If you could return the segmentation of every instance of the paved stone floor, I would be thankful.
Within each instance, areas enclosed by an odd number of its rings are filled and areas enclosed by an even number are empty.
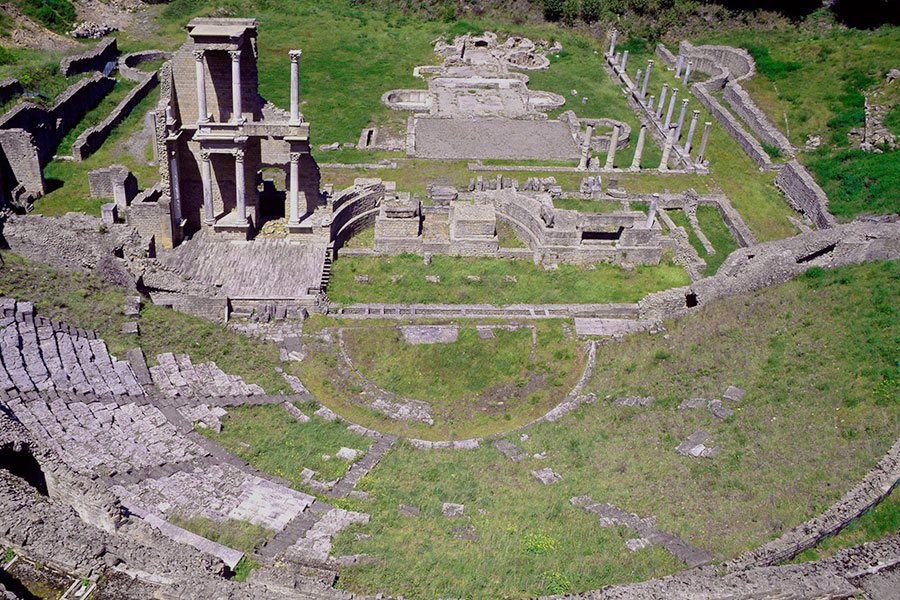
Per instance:
[[[495,119],[425,119],[417,119],[415,148],[417,156],[422,158],[445,159],[487,159],[550,160],[573,161],[579,159],[580,153],[570,133],[567,125],[558,121]]]

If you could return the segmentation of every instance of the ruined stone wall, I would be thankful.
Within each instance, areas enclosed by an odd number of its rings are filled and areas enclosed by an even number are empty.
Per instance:
[[[0,204],[9,203],[16,203],[20,201],[30,202],[42,195],[45,190],[40,158],[37,146],[31,133],[22,128],[0,130],[0,181],[2,185],[0,192]]]
[[[782,191],[791,206],[811,219],[819,229],[829,228],[837,224],[835,217],[828,211],[828,200],[827,196],[820,186],[816,183],[807,169],[795,159],[785,164],[775,179],[776,186]]]
[[[894,260],[900,258],[900,223],[851,223],[736,250],[727,258],[714,276],[699,280],[691,285],[650,294],[640,301],[640,318],[655,320],[676,318],[697,310],[715,299],[739,295],[786,282],[814,266],[830,268],[876,260]]]
[[[116,38],[112,37],[103,40],[90,50],[83,53],[63,58],[59,68],[61,74],[67,77],[78,74],[90,71],[102,71],[107,63],[115,60],[118,54]]]
[[[82,161],[98,149],[112,132],[131,112],[139,102],[145,98],[158,83],[158,73],[151,73],[146,75],[109,114],[100,124],[84,131],[73,144],[72,151],[76,161]]]
[[[768,117],[756,104],[749,95],[738,83],[731,81],[726,84],[724,92],[723,99],[732,109],[751,129],[761,140],[770,145],[776,147],[787,156],[794,156],[794,151],[793,147],[787,138],[772,122]]]
[[[98,198],[112,198],[114,193],[113,186],[113,180],[115,176],[124,177],[125,196],[128,201],[132,200],[138,193],[138,185],[135,176],[123,165],[111,165],[108,167],[94,170],[88,173],[88,179],[91,197]]]
[[[32,135],[42,165],[47,163],[61,140],[71,128],[77,124],[87,112],[96,106],[113,88],[115,80],[97,73],[92,76],[81,80],[68,88],[60,94],[49,110],[28,102],[18,105],[0,118],[0,130],[21,129]]]
[[[18,80],[14,78],[6,78],[0,82],[0,104],[4,103],[16,94],[20,94],[23,92],[23,88]]]
[[[156,186],[140,193],[128,207],[125,213],[125,220],[128,225],[135,228],[143,239],[152,238],[158,240],[166,233],[165,224],[170,221],[169,206],[168,201],[162,198],[161,190]]]
[[[148,50],[135,52],[122,56],[119,62],[118,69],[120,74],[127,79],[135,81],[142,81],[148,74],[148,72],[137,68],[137,65],[146,62],[171,58],[173,53],[159,50]]]
[[[703,83],[697,83],[690,88],[698,99],[712,114],[716,120],[729,134],[757,165],[764,169],[772,169],[777,168],[781,165],[775,165],[758,140],[743,127],[736,117],[720,104]]]

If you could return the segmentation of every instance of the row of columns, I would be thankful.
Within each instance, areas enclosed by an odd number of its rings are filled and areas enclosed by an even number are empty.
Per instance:
[[[243,121],[241,69],[241,50],[233,50],[229,51],[231,58],[232,88],[232,122],[239,123]],[[210,120],[207,104],[206,83],[205,50],[194,50],[197,87],[198,111],[198,123],[206,123]],[[299,62],[302,50],[292,50],[288,52],[291,63],[291,103],[290,124],[297,124],[301,122],[299,107]]]

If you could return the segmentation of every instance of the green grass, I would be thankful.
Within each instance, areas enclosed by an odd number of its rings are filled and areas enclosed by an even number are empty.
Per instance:
[[[334,264],[332,279],[329,284],[329,298],[344,305],[360,302],[417,303],[487,303],[503,305],[517,303],[585,303],[636,302],[648,293],[687,284],[689,279],[683,269],[670,263],[638,266],[631,273],[613,265],[597,264],[595,270],[587,270],[579,266],[561,264],[556,270],[546,270],[527,260],[512,260],[434,256],[430,266],[425,266],[420,256],[406,254],[393,257],[340,257]],[[354,274],[369,274],[369,284],[354,283]],[[425,275],[439,275],[441,283],[425,282]],[[466,276],[480,276],[481,281],[469,281]],[[402,275],[401,279],[392,282],[391,275]],[[506,280],[507,275],[515,277],[515,282]]]
[[[297,405],[311,420],[307,423],[300,423],[288,415],[281,406],[272,405],[235,407],[229,409],[229,415],[223,419],[223,428],[220,435],[204,429],[203,434],[249,462],[258,469],[287,479],[295,489],[308,492],[302,485],[300,474],[305,467],[318,472],[318,477],[328,481],[342,477],[349,467],[348,463],[334,456],[341,447],[347,447],[367,452],[373,440],[347,432],[345,423],[326,421],[312,414],[318,407],[314,405]],[[324,459],[322,455],[330,455],[331,459]]]
[[[194,363],[212,360],[227,373],[240,375],[249,383],[258,383],[269,393],[288,392],[289,388],[275,369],[282,366],[275,344],[252,339],[230,331],[217,324],[148,303],[141,310],[139,336],[121,333],[122,324],[128,320],[122,312],[126,290],[106,283],[97,276],[74,272],[64,272],[23,259],[9,252],[1,252],[3,267],[0,271],[0,292],[20,300],[34,301],[38,314],[79,327],[96,330],[107,343],[111,353],[121,357],[126,349],[141,345],[150,364],[155,364],[155,355],[165,352],[184,353],[190,355]]]
[[[846,221],[860,214],[896,212],[900,180],[895,176],[898,160],[894,152],[876,155],[849,150],[848,130],[864,125],[863,91],[882,81],[886,72],[900,61],[900,27],[886,25],[874,30],[863,30],[826,26],[814,29],[779,27],[769,30],[736,30],[704,36],[698,43],[722,43],[747,47],[756,58],[758,74],[744,85],[756,102],[768,115],[775,125],[787,133],[793,144],[802,148],[810,135],[820,136],[828,147],[812,154],[801,153],[799,159],[810,166],[818,182],[829,194],[832,210],[839,219]]]
[[[137,84],[123,78],[118,78],[110,92],[99,103],[96,107],[89,111],[85,115],[73,128],[68,131],[61,141],[57,150],[57,154],[72,154],[72,145],[82,133],[88,129],[99,125],[129,92]]]
[[[347,349],[355,364],[366,377],[383,387],[398,394],[435,403],[456,403],[491,391],[501,404],[516,387],[524,387],[535,369],[528,359],[532,348],[532,331],[526,328],[513,331],[496,330],[496,339],[482,341],[474,327],[460,328],[458,341],[450,343],[408,345],[397,330],[366,329],[344,333]],[[561,364],[543,365],[549,379],[560,381],[560,373],[565,376],[569,361],[576,355],[568,345],[557,340]]]
[[[622,210],[622,203],[616,200],[602,200],[569,198],[558,198],[552,201],[555,208],[571,210],[575,210],[583,212],[609,213]]]
[[[717,254],[706,256],[707,268],[703,274],[707,276],[715,274],[720,266],[732,251],[737,249],[738,245],[721,216],[717,208],[710,206],[699,206],[697,216],[701,229],[715,250]]]
[[[62,34],[75,23],[77,17],[75,7],[69,0],[15,0],[16,6],[26,15],[54,32]]]
[[[598,396],[655,395],[658,401],[650,408],[616,408],[606,405],[583,406],[559,422],[530,428],[527,440],[509,436],[527,454],[547,452],[547,458],[512,463],[487,444],[475,451],[418,451],[400,443],[358,486],[377,500],[364,506],[372,521],[339,534],[333,551],[336,555],[363,552],[382,557],[381,564],[351,566],[342,571],[339,585],[349,590],[430,598],[447,597],[486,598],[536,596],[549,593],[543,573],[556,572],[570,581],[572,592],[662,575],[684,568],[658,547],[629,554],[622,545],[631,532],[599,528],[595,518],[567,504],[570,497],[585,494],[645,517],[656,516],[659,527],[725,560],[765,542],[824,510],[848,489],[891,447],[900,423],[899,395],[878,395],[884,381],[900,381],[900,320],[895,299],[900,292],[900,262],[884,262],[811,273],[788,284],[716,303],[681,321],[667,323],[668,336],[637,336],[598,348],[597,369],[587,388]],[[676,406],[689,397],[717,398],[732,383],[749,391],[727,422],[718,421],[707,410],[679,411]],[[714,461],[693,460],[675,454],[674,447],[698,427],[710,432],[721,453]],[[460,524],[440,517],[442,502],[463,503],[479,538],[477,542],[454,540],[449,529]],[[876,525],[861,521],[853,544],[896,530],[897,509],[889,504],[872,514]],[[528,472],[546,466],[563,475],[562,482],[544,488]],[[421,506],[420,519],[402,518],[396,511],[399,502]],[[542,552],[530,552],[528,539],[543,538]],[[355,534],[365,532],[374,538],[355,542]]]
[[[344,245],[345,248],[362,249],[362,248],[369,249],[373,249],[374,245],[374,236],[375,230],[374,226],[366,228],[366,229],[350,238]]]
[[[241,559],[235,567],[234,572],[234,580],[241,582],[245,582],[250,574],[253,570],[262,566],[263,565],[244,556]]]
[[[471,322],[460,322],[460,339],[455,343],[412,346],[406,344],[392,324],[375,322],[362,326],[352,323],[353,328],[343,332],[346,350],[357,368],[366,376],[390,391],[429,403],[433,425],[393,421],[367,408],[370,399],[358,378],[350,374],[334,339],[316,339],[306,347],[310,359],[301,364],[300,376],[307,388],[323,403],[349,420],[377,430],[403,436],[434,440],[465,439],[511,430],[538,418],[560,402],[583,374],[585,351],[571,337],[571,325],[556,321],[539,321],[532,324],[536,328],[537,344],[532,358],[532,334],[529,328],[511,332],[494,330],[497,340],[480,340]]]
[[[527,244],[521,240],[512,227],[507,221],[498,218],[496,222],[496,226],[498,241],[500,248],[528,248]]]
[[[229,520],[225,521],[214,521],[198,515],[189,516],[174,516],[169,518],[170,522],[177,526],[192,532],[200,536],[223,545],[249,554],[256,548],[264,544],[275,532],[260,525],[256,525],[248,521]]]

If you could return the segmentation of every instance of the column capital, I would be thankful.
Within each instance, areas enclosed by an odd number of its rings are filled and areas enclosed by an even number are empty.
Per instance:
[[[650,65],[654,64],[654,60],[652,59],[648,59],[648,65]]]
[[[689,101],[689,98],[683,98],[682,101],[683,105],[687,105]]]
[[[193,50],[192,53],[194,57],[197,62],[201,62],[204,58],[205,50]]]
[[[243,162],[244,160],[245,155],[245,151],[242,149],[236,149],[233,151],[234,157],[236,162]]]
[[[210,161],[211,157],[211,155],[210,151],[206,150],[201,150],[199,154],[202,161],[206,162]]]
[[[299,163],[300,159],[301,159],[302,153],[298,152],[290,152],[289,155],[289,159],[291,163]]]
[[[233,62],[239,62],[241,57],[241,50],[229,50],[228,52]]]
[[[302,54],[302,50],[298,49],[295,49],[288,52],[291,62],[298,63]]]

